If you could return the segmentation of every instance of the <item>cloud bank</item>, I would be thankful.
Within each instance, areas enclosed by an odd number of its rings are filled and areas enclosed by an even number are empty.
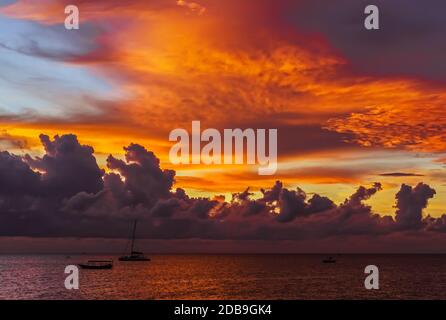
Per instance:
[[[369,187],[361,186],[342,203],[336,204],[328,198],[318,194],[308,195],[301,188],[287,189],[279,180],[270,188],[261,189],[261,197],[254,199],[248,188],[242,192],[234,193],[231,200],[218,195],[213,198],[192,198],[181,188],[174,189],[175,171],[161,169],[159,160],[154,153],[137,144],[131,144],[125,148],[125,159],[119,159],[111,155],[107,159],[107,170],[102,170],[96,162],[93,148],[79,143],[75,135],[69,134],[51,138],[41,134],[40,139],[45,151],[43,157],[20,156],[4,151],[0,153],[0,236],[63,237],[90,237],[123,238],[127,236],[129,221],[138,219],[142,237],[158,239],[257,240],[303,240],[358,236],[384,236],[399,235],[406,232],[412,234],[443,234],[446,230],[446,215],[436,218],[422,213],[436,193],[430,186],[421,182],[415,186],[402,185],[396,196],[396,208],[395,217],[375,213],[365,202],[383,188],[378,182]]]

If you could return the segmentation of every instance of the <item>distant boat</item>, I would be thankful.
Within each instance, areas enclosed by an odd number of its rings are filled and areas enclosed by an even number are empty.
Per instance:
[[[113,265],[113,260],[89,260],[85,263],[82,263],[78,265],[83,269],[112,269]]]
[[[135,220],[133,228],[131,244],[131,250],[129,255],[126,255],[119,257],[119,261],[150,261],[150,258],[145,256],[143,252],[135,251],[134,249],[135,237],[137,221]]]
[[[329,256],[329,257],[322,260],[323,263],[336,263],[336,259],[332,258],[334,257]]]

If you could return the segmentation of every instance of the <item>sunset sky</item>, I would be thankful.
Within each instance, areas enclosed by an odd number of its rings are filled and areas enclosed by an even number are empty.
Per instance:
[[[121,178],[127,177],[122,168],[126,153],[143,152],[128,146],[133,142],[152,152],[160,161],[159,167],[176,172],[171,192],[181,187],[189,197],[205,197],[230,202],[233,193],[242,193],[249,186],[252,199],[266,198],[260,189],[272,189],[278,179],[288,191],[300,188],[310,197],[315,194],[329,198],[337,205],[352,197],[361,185],[371,194],[361,198],[374,214],[396,217],[396,196],[404,184],[414,187],[421,182],[435,190],[435,195],[428,196],[428,205],[414,199],[425,217],[430,216],[440,224],[442,214],[446,214],[446,114],[445,9],[444,1],[430,0],[431,5],[412,0],[373,1],[380,8],[381,30],[368,31],[364,27],[364,8],[370,1],[274,0],[197,0],[109,1],[0,0],[0,150],[22,157],[34,171],[43,175],[49,172],[35,163],[52,156],[50,145],[57,135],[74,134],[81,145],[92,146],[98,166],[108,174],[119,171]],[[172,165],[169,161],[169,132],[178,127],[190,131],[192,120],[200,120],[202,128],[278,128],[278,166],[275,176],[258,176],[256,165]],[[80,30],[66,30],[64,9],[67,4],[76,4],[80,11]],[[100,188],[81,189],[60,198],[62,204],[70,203],[79,190],[94,195]],[[42,236],[41,231],[3,232],[2,236]],[[140,210],[133,203],[129,210]],[[160,233],[158,238],[170,238]],[[239,202],[246,200],[239,194]]]

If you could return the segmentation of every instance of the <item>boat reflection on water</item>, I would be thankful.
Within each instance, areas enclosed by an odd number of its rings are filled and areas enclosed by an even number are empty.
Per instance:
[[[107,260],[89,260],[85,263],[80,263],[79,266],[80,267],[83,269],[112,269],[113,265],[113,260],[109,259]]]
[[[322,260],[323,263],[336,263],[336,259],[331,256],[328,257]]]
[[[121,256],[119,259],[119,261],[150,261],[150,258],[145,256],[142,252],[133,251],[132,250],[130,255]]]

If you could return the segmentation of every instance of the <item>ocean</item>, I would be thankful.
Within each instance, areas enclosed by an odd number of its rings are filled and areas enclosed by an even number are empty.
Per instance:
[[[446,299],[446,255],[335,255],[337,263],[327,264],[321,263],[326,255],[151,255],[152,262],[118,262],[116,256],[92,256],[76,255],[72,256],[52,255],[0,255],[0,299],[286,299]],[[64,272],[66,266],[79,263],[92,258],[113,258],[115,263],[112,270],[88,270],[80,269],[80,290],[67,290],[63,284],[67,276]],[[376,265],[379,269],[379,290],[365,290],[364,285],[364,268],[368,265]]]

